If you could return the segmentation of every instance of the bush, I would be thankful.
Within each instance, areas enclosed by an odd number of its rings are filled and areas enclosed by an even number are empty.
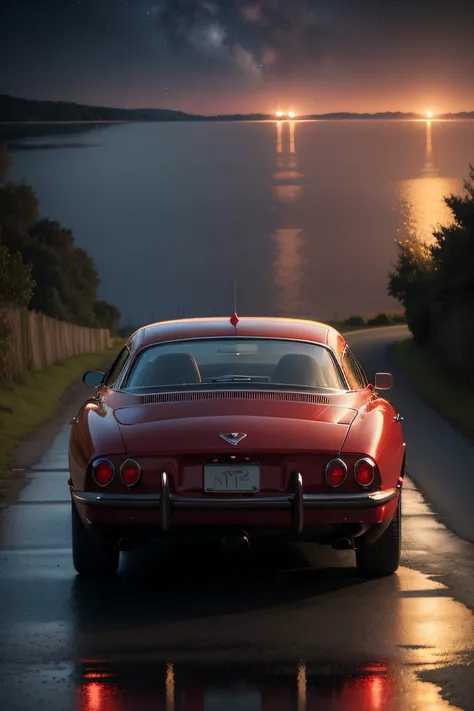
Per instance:
[[[345,325],[352,328],[358,328],[363,327],[367,324],[364,318],[360,316],[351,316],[344,321],[344,325]]]
[[[407,323],[407,318],[405,313],[403,312],[391,312],[389,315],[390,319],[393,324],[403,324]]]
[[[415,238],[398,243],[399,250],[397,263],[393,272],[390,272],[388,292],[404,306],[408,325],[413,334],[415,342],[422,345],[430,340],[431,330],[435,323],[433,315],[437,306],[442,304],[445,311],[454,308],[459,304],[474,299],[474,167],[470,166],[469,176],[470,180],[465,182],[466,195],[462,196],[450,195],[444,199],[452,214],[452,223],[433,232],[434,242],[430,247]]]
[[[9,355],[11,344],[12,328],[8,318],[8,309],[27,306],[30,300],[35,285],[31,275],[31,267],[24,264],[20,254],[11,254],[6,247],[0,243],[0,381],[5,381],[9,379]]]
[[[391,325],[391,321],[389,316],[385,313],[380,313],[372,318],[368,319],[367,324],[369,326],[382,326]]]

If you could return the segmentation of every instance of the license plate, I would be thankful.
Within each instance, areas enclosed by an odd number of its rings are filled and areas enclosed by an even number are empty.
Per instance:
[[[210,464],[204,466],[204,492],[227,492],[231,493],[240,492],[251,492],[255,493],[260,491],[260,469],[258,464],[230,465]]]

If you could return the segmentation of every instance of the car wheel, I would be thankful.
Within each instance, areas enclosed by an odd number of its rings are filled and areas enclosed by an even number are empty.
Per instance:
[[[400,563],[401,551],[401,492],[400,494],[399,501],[393,517],[389,525],[379,538],[370,544],[366,543],[362,540],[356,550],[356,563],[359,570],[365,575],[372,577],[379,577],[391,575],[398,569]]]
[[[79,574],[91,576],[103,576],[112,575],[117,571],[119,563],[119,552],[117,548],[108,542],[98,537],[92,535],[85,527],[80,518],[75,504],[71,501],[72,525],[72,538],[73,562],[75,569]]]

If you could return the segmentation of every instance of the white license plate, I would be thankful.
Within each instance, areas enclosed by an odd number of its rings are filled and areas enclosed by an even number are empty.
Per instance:
[[[228,465],[214,464],[204,465],[204,488],[205,492],[227,492],[231,493],[240,492],[260,492],[260,469],[258,464]]]

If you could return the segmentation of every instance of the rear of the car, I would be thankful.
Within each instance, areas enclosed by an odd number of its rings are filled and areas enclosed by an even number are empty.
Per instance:
[[[167,534],[248,542],[252,538],[273,537],[334,543],[337,547],[351,547],[354,538],[383,523],[387,506],[396,505],[397,485],[384,489],[376,461],[364,450],[341,454],[349,430],[361,404],[361,395],[348,392],[344,373],[334,352],[326,344],[281,338],[218,338],[189,339],[153,344],[142,349],[123,372],[118,389],[107,397],[126,453],[118,455],[105,452],[89,463],[85,491],[74,493],[76,504],[86,509],[88,523],[103,530],[124,547],[132,546],[143,537]]]

